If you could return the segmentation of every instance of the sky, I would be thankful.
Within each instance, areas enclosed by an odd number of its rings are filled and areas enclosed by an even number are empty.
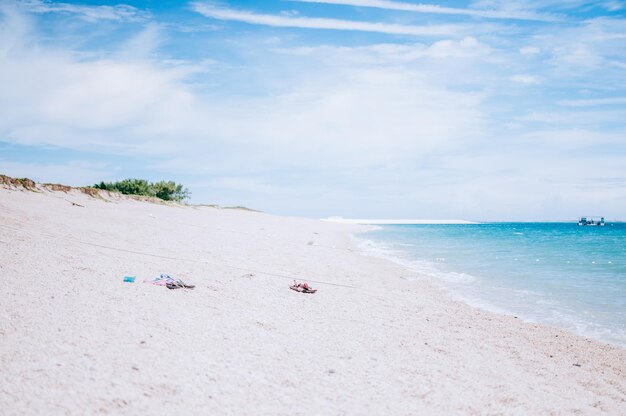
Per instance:
[[[0,173],[78,186],[130,178],[179,181],[191,189],[191,202],[245,206],[275,214],[313,217],[462,219],[484,221],[570,220],[588,214],[626,221],[626,1],[530,0],[488,0],[421,3],[409,0],[126,1],[122,3],[95,1],[0,0]]]

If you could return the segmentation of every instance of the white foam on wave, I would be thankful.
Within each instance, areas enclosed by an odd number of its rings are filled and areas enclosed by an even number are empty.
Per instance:
[[[473,307],[495,313],[509,315],[515,315],[512,311],[507,310],[487,301],[478,294],[479,289],[474,284],[477,278],[469,273],[445,271],[437,267],[436,260],[432,262],[419,260],[407,259],[406,254],[399,250],[394,250],[391,245],[381,242],[354,236],[353,236],[359,247],[365,254],[384,259],[400,265],[418,274],[427,276],[432,278],[432,282],[444,290],[452,299],[463,302]],[[408,281],[415,281],[413,279],[402,277]]]
[[[380,242],[353,236],[355,239],[359,248],[366,253],[378,257],[386,259],[409,269],[415,272],[433,277],[443,281],[471,283],[475,280],[475,277],[469,274],[441,270],[436,264],[437,262],[441,263],[445,262],[445,258],[434,258],[432,262],[412,259],[408,259],[405,252],[392,248],[401,244],[390,245]]]
[[[476,222],[458,219],[349,219],[338,216],[333,216],[322,220],[326,221],[351,224],[374,225],[439,225],[443,224],[452,225],[475,224],[480,224]]]

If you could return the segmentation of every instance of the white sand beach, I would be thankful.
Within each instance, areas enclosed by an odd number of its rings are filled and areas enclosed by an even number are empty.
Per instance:
[[[127,199],[100,200],[78,192],[30,191],[2,188],[0,192],[0,413],[6,415],[106,414],[313,415],[515,415],[626,414],[626,350],[559,330],[476,309],[451,299],[431,277],[419,275],[395,263],[359,252],[351,234],[363,229],[358,225],[282,217],[241,210],[163,205]],[[173,290],[140,282],[166,273],[197,286],[192,290]],[[288,289],[293,277],[309,282],[318,292],[304,295]],[[123,283],[126,275],[138,277],[136,283]]]

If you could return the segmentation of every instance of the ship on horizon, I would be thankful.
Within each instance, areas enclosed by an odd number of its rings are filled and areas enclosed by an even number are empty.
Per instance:
[[[579,226],[605,226],[605,219],[604,217],[592,216],[587,216],[583,217],[580,217],[578,223]]]

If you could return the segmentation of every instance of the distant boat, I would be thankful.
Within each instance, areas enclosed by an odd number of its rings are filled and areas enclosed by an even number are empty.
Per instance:
[[[592,217],[586,216],[588,217],[580,217],[578,223],[579,226],[605,226],[605,221],[604,217]]]

